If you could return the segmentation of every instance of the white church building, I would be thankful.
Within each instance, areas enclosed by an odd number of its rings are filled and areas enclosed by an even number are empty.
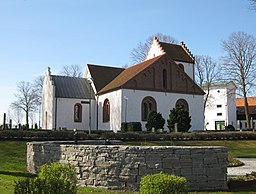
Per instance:
[[[161,42],[155,37],[153,40],[145,61],[127,68],[124,68],[87,64],[85,70],[83,78],[68,77],[55,75],[52,75],[49,67],[46,71],[42,95],[42,129],[77,129],[82,130],[86,129],[97,130],[111,130],[115,132],[121,130],[121,122],[141,122],[143,130],[147,130],[145,126],[148,113],[153,110],[160,112],[166,121],[164,128],[167,129],[167,121],[171,109],[175,107],[180,106],[189,111],[191,118],[191,130],[203,130],[204,126],[204,113],[203,109],[204,91],[194,82],[194,57],[182,41],[179,45]]]

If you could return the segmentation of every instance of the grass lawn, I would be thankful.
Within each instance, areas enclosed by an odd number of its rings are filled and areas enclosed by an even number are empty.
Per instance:
[[[26,142],[18,141],[0,141],[0,194],[9,194],[13,193],[14,189],[14,180],[31,176],[26,170]],[[239,157],[256,157],[256,141],[251,141],[245,140],[237,141],[192,141],[170,142],[134,142],[130,142],[131,144],[144,145],[198,145],[200,146],[213,145],[227,146],[229,150],[234,156]],[[78,188],[78,194],[85,194],[89,193],[93,194],[95,193],[108,194],[125,194],[130,193],[137,194],[140,192],[111,191],[111,190],[88,188]],[[239,194],[243,194],[247,193],[249,194],[256,193],[256,185],[254,186],[240,189],[235,191],[225,192],[212,192],[210,193],[227,194],[233,194],[231,193]],[[191,192],[194,194],[203,194],[207,192]]]
[[[243,158],[243,157],[248,158],[256,158],[256,149],[255,151],[256,145],[256,141],[254,140],[229,140],[231,141],[225,140],[213,140],[215,141],[212,140],[208,141],[163,141],[133,142],[126,142],[126,144],[131,145],[160,146],[223,146],[228,147],[229,152],[231,152],[234,157],[238,157]]]

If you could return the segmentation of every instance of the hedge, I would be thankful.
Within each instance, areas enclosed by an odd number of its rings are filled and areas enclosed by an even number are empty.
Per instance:
[[[182,132],[176,133],[160,133],[138,132],[120,132],[116,133],[109,131],[92,131],[91,135],[84,131],[78,131],[78,140],[97,139],[121,140],[126,141],[176,141],[183,140],[181,141],[187,140],[191,141],[192,140],[256,140],[256,133],[252,132],[218,132],[198,132],[180,133]],[[74,140],[74,131],[65,131],[43,130],[0,130],[0,140],[20,140],[31,141],[62,140]]]

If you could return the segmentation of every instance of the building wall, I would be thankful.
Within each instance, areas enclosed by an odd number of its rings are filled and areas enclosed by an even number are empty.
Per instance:
[[[57,108],[56,114],[57,112],[56,129],[66,129],[71,130],[75,129],[82,130],[88,130],[89,128],[89,117],[90,113],[89,106],[89,99],[79,99],[59,98],[55,98],[57,103],[56,110]],[[74,122],[74,107],[76,103],[80,103],[82,106],[82,122]],[[92,129],[95,129],[95,101],[91,99],[92,107],[91,112],[92,116],[91,118],[92,126],[91,124]]]
[[[189,63],[176,61],[175,60],[176,64],[182,64],[184,66],[184,70],[189,77],[193,80],[194,80],[194,64],[193,63]]]
[[[233,125],[236,129],[236,115],[235,94],[235,87],[234,85],[229,83],[230,84],[223,84],[219,86],[213,86],[210,90],[209,98],[208,98],[205,111],[205,129],[208,130],[220,130],[225,129],[222,127],[229,125]],[[217,123],[221,123],[222,122],[224,126],[220,127],[219,125],[217,126],[216,127]]]
[[[100,187],[112,189],[138,190],[141,177],[148,174],[153,174],[163,172],[183,176],[187,179],[189,190],[203,191],[208,190],[214,190],[218,191],[227,189],[227,148],[223,147],[193,147],[189,146],[185,147],[171,146],[134,146],[112,145],[77,145],[43,142],[32,142],[27,144],[27,168],[29,172],[36,173],[39,166],[51,162],[56,162],[73,164],[76,169],[79,186]]]
[[[168,131],[167,124],[167,119],[169,118],[170,110],[174,108],[177,100],[182,98],[188,102],[189,106],[189,113],[191,117],[191,124],[192,126],[190,130],[203,130],[203,96],[199,95],[180,94],[148,91],[134,90],[123,89],[106,94],[99,97],[99,129],[108,129],[112,130],[117,131],[121,129],[121,123],[126,121],[129,122],[141,122],[143,130],[147,130],[145,126],[146,122],[142,121],[141,112],[141,105],[142,101],[145,97],[150,96],[154,98],[157,103],[157,112],[160,112],[166,121],[164,128]],[[102,110],[103,102],[107,97],[110,101],[110,123],[102,123]],[[127,100],[127,109],[126,106],[126,98]]]
[[[122,101],[121,103],[122,96],[122,92],[121,90],[117,90],[117,91],[110,92],[106,94],[100,95],[98,98],[98,129],[101,130],[112,130],[115,132],[116,132],[121,129],[122,115]],[[105,99],[108,99],[110,103],[110,121],[108,122],[103,122],[103,106]]]
[[[50,78],[50,72],[49,68],[48,71],[49,73],[46,73],[45,77],[44,82],[42,93],[42,128],[45,129],[53,129],[55,117],[54,110],[55,104],[54,100],[55,92],[55,86],[54,86],[52,81]]]

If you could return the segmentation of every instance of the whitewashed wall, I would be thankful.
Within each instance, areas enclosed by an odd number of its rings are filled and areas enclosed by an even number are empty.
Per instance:
[[[235,89],[233,84],[229,84],[225,85],[217,86],[211,88],[210,93],[209,99],[206,105],[205,114],[205,128],[208,130],[215,130],[215,122],[218,121],[224,121],[226,126],[227,125],[233,125],[236,129],[236,114],[235,93]],[[219,113],[223,114],[220,116],[216,115]],[[218,109],[217,105],[222,105]]]
[[[189,105],[189,112],[192,120],[191,123],[192,126],[190,130],[203,130],[203,96],[195,95],[175,94],[171,94],[159,92],[153,92],[133,90],[123,89],[99,96],[99,129],[101,129],[117,131],[121,129],[121,123],[125,121],[125,112],[127,112],[126,122],[141,122],[142,126],[143,130],[146,130],[145,126],[146,122],[141,121],[141,103],[144,98],[148,96],[152,97],[156,100],[157,104],[157,112],[160,112],[165,119],[166,123],[164,128],[167,130],[167,120],[169,117],[170,110],[175,107],[176,101],[181,98],[185,99]],[[102,115],[103,115],[102,108],[104,101],[107,97],[110,102],[110,123],[103,123],[102,120],[103,120]],[[128,98],[127,103],[127,111],[126,109],[126,98]]]
[[[100,95],[98,98],[98,129],[101,130],[112,130],[116,132],[116,131],[121,129],[122,115],[122,108],[121,106],[122,102],[121,103],[122,96],[122,92],[121,90],[117,90],[117,91],[110,92],[106,94]],[[105,99],[108,99],[110,103],[110,121],[108,122],[103,122],[103,106]]]
[[[50,77],[50,70],[49,68],[45,75],[44,83],[42,93],[42,128],[45,129],[52,129],[54,125],[53,121],[55,120],[54,113],[54,108],[55,104],[54,100],[55,92],[55,87]]]
[[[77,99],[61,98],[57,98],[56,103],[57,101],[57,107],[56,105],[57,110],[56,129],[66,129],[70,130],[74,129],[83,130],[88,130],[89,128],[89,104],[81,104],[81,101],[85,101],[89,103],[89,99]],[[82,122],[74,122],[74,105],[79,102],[82,106]],[[95,117],[96,119],[95,110],[95,101],[93,100],[91,101],[92,105],[91,114],[92,114],[91,121],[92,125],[91,126],[92,131],[96,128],[95,123]]]
[[[157,104],[157,112],[160,112],[166,121],[164,128],[167,130],[167,119],[169,119],[170,110],[174,108],[177,101],[177,100],[181,98],[186,100],[188,102],[189,106],[189,113],[191,117],[191,125],[192,125],[190,130],[203,130],[203,96],[186,94],[167,93],[159,92],[153,92],[133,90],[123,90],[123,102],[122,109],[125,110],[125,103],[124,96],[128,97],[127,104],[128,108],[127,121],[137,121],[142,123],[142,127],[145,131],[146,127],[145,126],[146,122],[142,122],[141,119],[141,103],[144,98],[148,96],[152,97],[156,100]],[[122,120],[124,121],[124,111]]]

